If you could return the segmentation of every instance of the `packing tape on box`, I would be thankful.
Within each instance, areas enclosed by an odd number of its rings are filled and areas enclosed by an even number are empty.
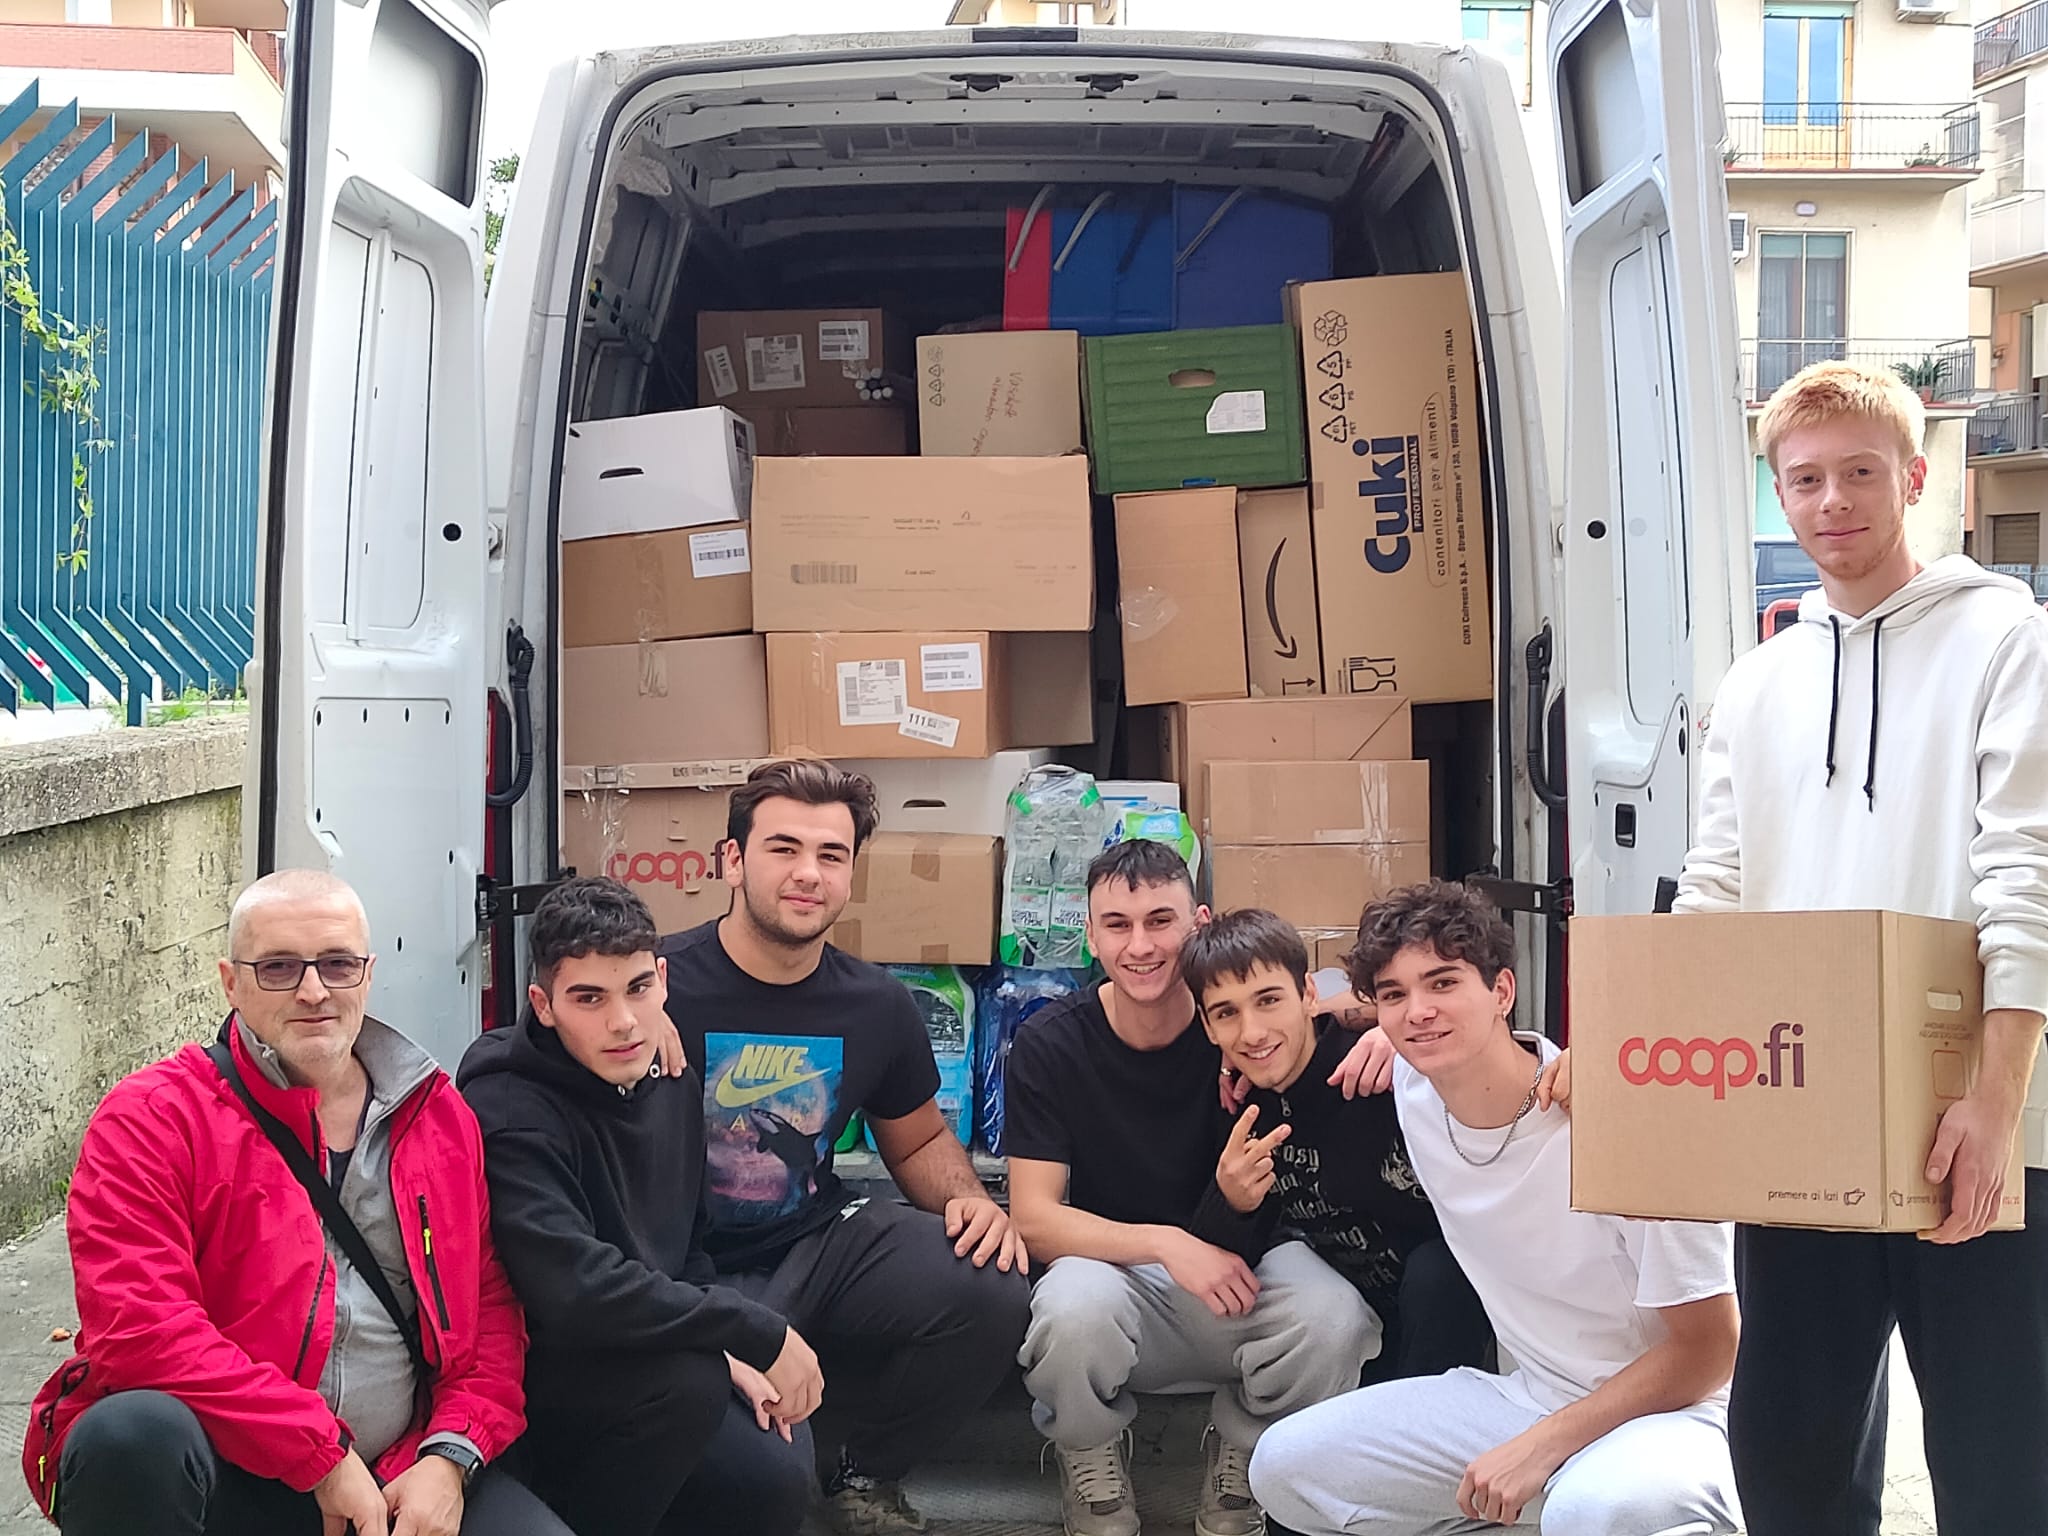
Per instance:
[[[638,660],[638,690],[641,697],[667,698],[669,691],[666,653],[659,644],[644,639],[637,642]]]
[[[914,880],[937,883],[942,873],[942,853],[938,847],[920,845],[913,849],[910,861],[910,875]]]
[[[1153,587],[1144,587],[1123,593],[1120,602],[1121,623],[1127,640],[1148,641],[1158,637],[1180,615],[1180,605],[1172,593]]]
[[[865,958],[862,952],[862,920],[842,918],[832,927],[830,942],[843,951],[858,958]]]
[[[665,610],[662,562],[654,559],[642,559],[636,563],[634,578],[634,599],[633,616],[636,641],[644,646],[656,639],[655,631]]]

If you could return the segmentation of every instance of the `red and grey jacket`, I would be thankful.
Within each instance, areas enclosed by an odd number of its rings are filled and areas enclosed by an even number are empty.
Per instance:
[[[69,1427],[90,1405],[115,1392],[150,1388],[175,1396],[194,1412],[219,1456],[253,1474],[308,1491],[346,1455],[351,1435],[317,1390],[335,1334],[336,1267],[310,1198],[201,1047],[194,1045],[121,1081],[100,1105],[87,1129],[69,1193],[67,1222],[80,1324],[75,1355],[46,1382],[33,1403],[22,1463],[31,1491],[46,1515],[54,1509],[60,1453]],[[371,1469],[385,1481],[411,1467],[423,1439],[448,1431],[465,1436],[488,1460],[505,1451],[524,1429],[525,1320],[493,1249],[480,1134],[473,1115],[445,1073],[435,1069],[392,1117],[390,1179],[431,1377],[413,1425]],[[327,1160],[312,1090],[278,1087],[252,1062],[232,1017],[224,1030],[251,1096],[299,1136],[321,1167]]]

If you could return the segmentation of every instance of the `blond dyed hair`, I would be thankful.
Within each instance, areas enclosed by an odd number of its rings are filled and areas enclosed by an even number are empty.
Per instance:
[[[1891,428],[1897,435],[1903,462],[1909,464],[1923,453],[1926,414],[1921,400],[1894,370],[1826,360],[1806,366],[1776,390],[1768,402],[1757,428],[1759,446],[1775,474],[1779,445],[1790,432],[1841,418],[1858,417]]]

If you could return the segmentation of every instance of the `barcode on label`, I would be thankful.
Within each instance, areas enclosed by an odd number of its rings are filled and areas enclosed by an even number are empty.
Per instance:
[[[749,547],[745,528],[690,534],[689,543],[693,579],[746,573],[750,571]]]
[[[755,393],[786,390],[800,390],[806,386],[806,374],[802,334],[784,334],[772,336],[747,336],[745,346],[749,389]]]
[[[929,743],[950,751],[957,745],[960,723],[957,718],[915,708],[909,708],[898,728],[902,736]]]
[[[852,585],[858,582],[858,565],[854,563],[812,562],[800,562],[790,565],[790,578],[793,584],[802,585],[828,584],[833,585]]]
[[[729,347],[720,346],[706,351],[705,360],[714,393],[717,398],[724,399],[738,393],[739,387],[737,376]]]
[[[818,328],[818,356],[821,361],[864,362],[870,358],[870,334],[868,321],[820,321]]]
[[[746,559],[746,550],[734,548],[735,549],[712,549],[700,552],[698,558],[707,563],[727,562]]]
[[[907,663],[900,658],[837,663],[840,725],[899,724],[905,717],[907,706]]]
[[[961,691],[977,691],[983,688],[982,648],[977,642],[951,645],[928,645],[921,647],[921,671],[923,692],[930,693]]]

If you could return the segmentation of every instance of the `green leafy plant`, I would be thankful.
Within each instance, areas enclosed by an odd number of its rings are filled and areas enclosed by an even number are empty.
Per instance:
[[[489,189],[486,195],[484,246],[485,250],[487,283],[502,236],[505,220],[504,203],[507,190],[516,179],[520,166],[520,156],[515,153],[494,158],[490,165],[488,175]]]
[[[1920,390],[1934,390],[1942,383],[1943,363],[1930,353],[1917,361],[1901,362],[1894,365],[1894,369],[1908,386]]]
[[[89,457],[104,452],[112,443],[99,435],[96,400],[100,384],[94,361],[106,342],[103,327],[82,328],[45,305],[37,287],[27,251],[0,200],[0,307],[16,315],[26,336],[53,360],[36,382],[24,385],[44,410],[69,419],[73,428],[70,486],[73,512],[68,548],[58,554],[58,567],[75,575],[85,570],[89,561],[91,523],[95,512]]]

